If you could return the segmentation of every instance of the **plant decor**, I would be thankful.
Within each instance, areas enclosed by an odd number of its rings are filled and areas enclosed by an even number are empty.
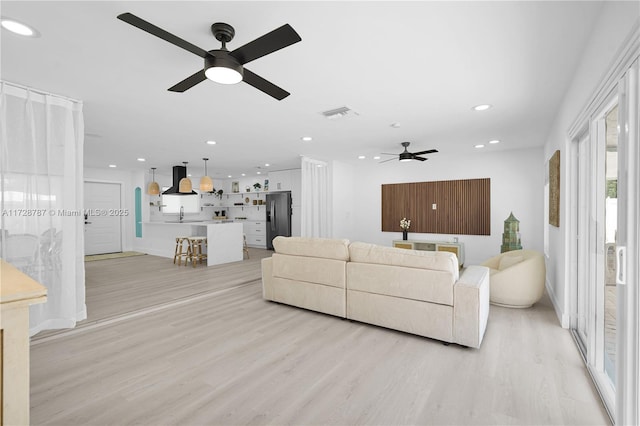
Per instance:
[[[401,219],[400,224],[400,226],[403,231],[403,240],[405,240],[405,242],[408,238],[408,230],[410,226],[411,221],[409,220],[405,218]]]

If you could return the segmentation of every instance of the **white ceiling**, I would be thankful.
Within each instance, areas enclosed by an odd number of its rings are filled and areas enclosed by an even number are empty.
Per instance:
[[[209,174],[217,178],[254,172],[268,162],[273,170],[299,166],[299,155],[329,160],[350,160],[364,154],[369,162],[379,152],[401,152],[400,141],[411,141],[413,151],[437,148],[445,158],[479,151],[473,145],[497,138],[503,142],[483,150],[523,149],[543,144],[601,7],[601,2],[262,2],[164,1],[59,2],[1,1],[0,14],[33,25],[42,35],[38,38],[25,38],[1,31],[1,77],[5,80],[84,101],[86,167],[105,168],[112,163],[125,170],[156,168],[168,174],[171,166],[189,161],[189,171],[197,175],[203,167],[202,157],[210,157]],[[206,50],[220,47],[209,31],[212,22],[227,22],[235,27],[236,37],[227,47],[232,50],[288,22],[303,37],[301,42],[247,64],[247,68],[292,93],[280,102],[244,83],[230,86],[219,85],[208,80],[181,94],[166,89],[202,68],[201,58],[116,19],[116,15],[128,11]],[[320,112],[347,105],[360,115],[338,120],[326,120]],[[473,112],[471,107],[485,102],[495,106],[486,112]],[[313,142],[301,142],[301,136],[312,135]],[[209,138],[218,141],[216,146],[205,145]],[[136,161],[139,156],[148,159],[144,164]],[[399,121],[400,129],[389,126]]]

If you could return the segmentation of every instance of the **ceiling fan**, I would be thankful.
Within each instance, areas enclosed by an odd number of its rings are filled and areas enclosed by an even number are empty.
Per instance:
[[[404,151],[400,154],[382,153],[384,155],[389,155],[398,156],[398,161],[409,161],[413,160],[424,161],[428,160],[428,158],[420,157],[420,155],[429,154],[438,152],[438,150],[434,149],[412,153],[408,151],[407,147],[410,145],[410,142],[403,142],[400,144],[404,147]],[[379,163],[383,163],[389,161],[394,160],[394,158],[384,160]]]
[[[266,55],[301,41],[301,38],[288,23],[232,51],[226,50],[226,44],[232,40],[235,34],[235,30],[231,25],[224,23],[215,23],[211,25],[211,30],[216,39],[222,43],[221,48],[207,51],[192,44],[134,15],[130,13],[124,13],[117,16],[117,18],[177,46],[196,54],[204,59],[204,68],[168,89],[174,92],[183,92],[208,78],[221,84],[233,84],[243,81],[280,101],[291,94],[245,68],[245,64]]]

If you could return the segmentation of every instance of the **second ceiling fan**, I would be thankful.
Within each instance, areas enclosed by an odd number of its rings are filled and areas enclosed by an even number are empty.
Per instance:
[[[400,144],[404,147],[404,151],[400,154],[382,153],[384,155],[390,155],[397,156],[399,161],[412,161],[410,160],[425,161],[429,159],[421,156],[422,155],[436,153],[439,151],[434,149],[422,151],[411,153],[407,149],[411,142],[403,142]],[[392,158],[385,160],[379,162],[382,163],[394,160],[396,158]]]
[[[226,44],[232,40],[235,34],[235,30],[231,25],[224,23],[215,23],[211,25],[211,30],[216,39],[222,43],[221,48],[207,51],[184,40],[130,13],[124,13],[117,16],[117,18],[164,40],[199,56],[204,59],[204,68],[200,70],[168,89],[175,92],[183,92],[208,78],[214,81],[224,84],[232,84],[243,81],[280,101],[287,97],[290,93],[245,68],[244,65],[249,62],[301,41],[301,38],[288,23],[232,51],[226,50]]]

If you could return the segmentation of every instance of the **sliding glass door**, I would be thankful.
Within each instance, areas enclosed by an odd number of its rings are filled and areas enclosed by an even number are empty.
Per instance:
[[[572,293],[571,310],[571,326],[588,368],[608,410],[617,423],[634,425],[639,420],[638,405],[640,390],[640,295],[638,287],[639,277],[639,223],[640,152],[638,102],[640,95],[638,62],[636,61],[611,87],[607,95],[601,96],[580,130],[574,132],[570,165],[571,196],[570,247]]]
[[[573,206],[575,242],[575,270],[574,313],[572,326],[581,350],[592,375],[597,383],[606,405],[612,412],[615,401],[616,359],[616,242],[618,224],[617,199],[618,96],[613,92],[590,123],[589,129],[574,144],[573,150],[578,158],[574,161],[572,173],[574,200]]]

